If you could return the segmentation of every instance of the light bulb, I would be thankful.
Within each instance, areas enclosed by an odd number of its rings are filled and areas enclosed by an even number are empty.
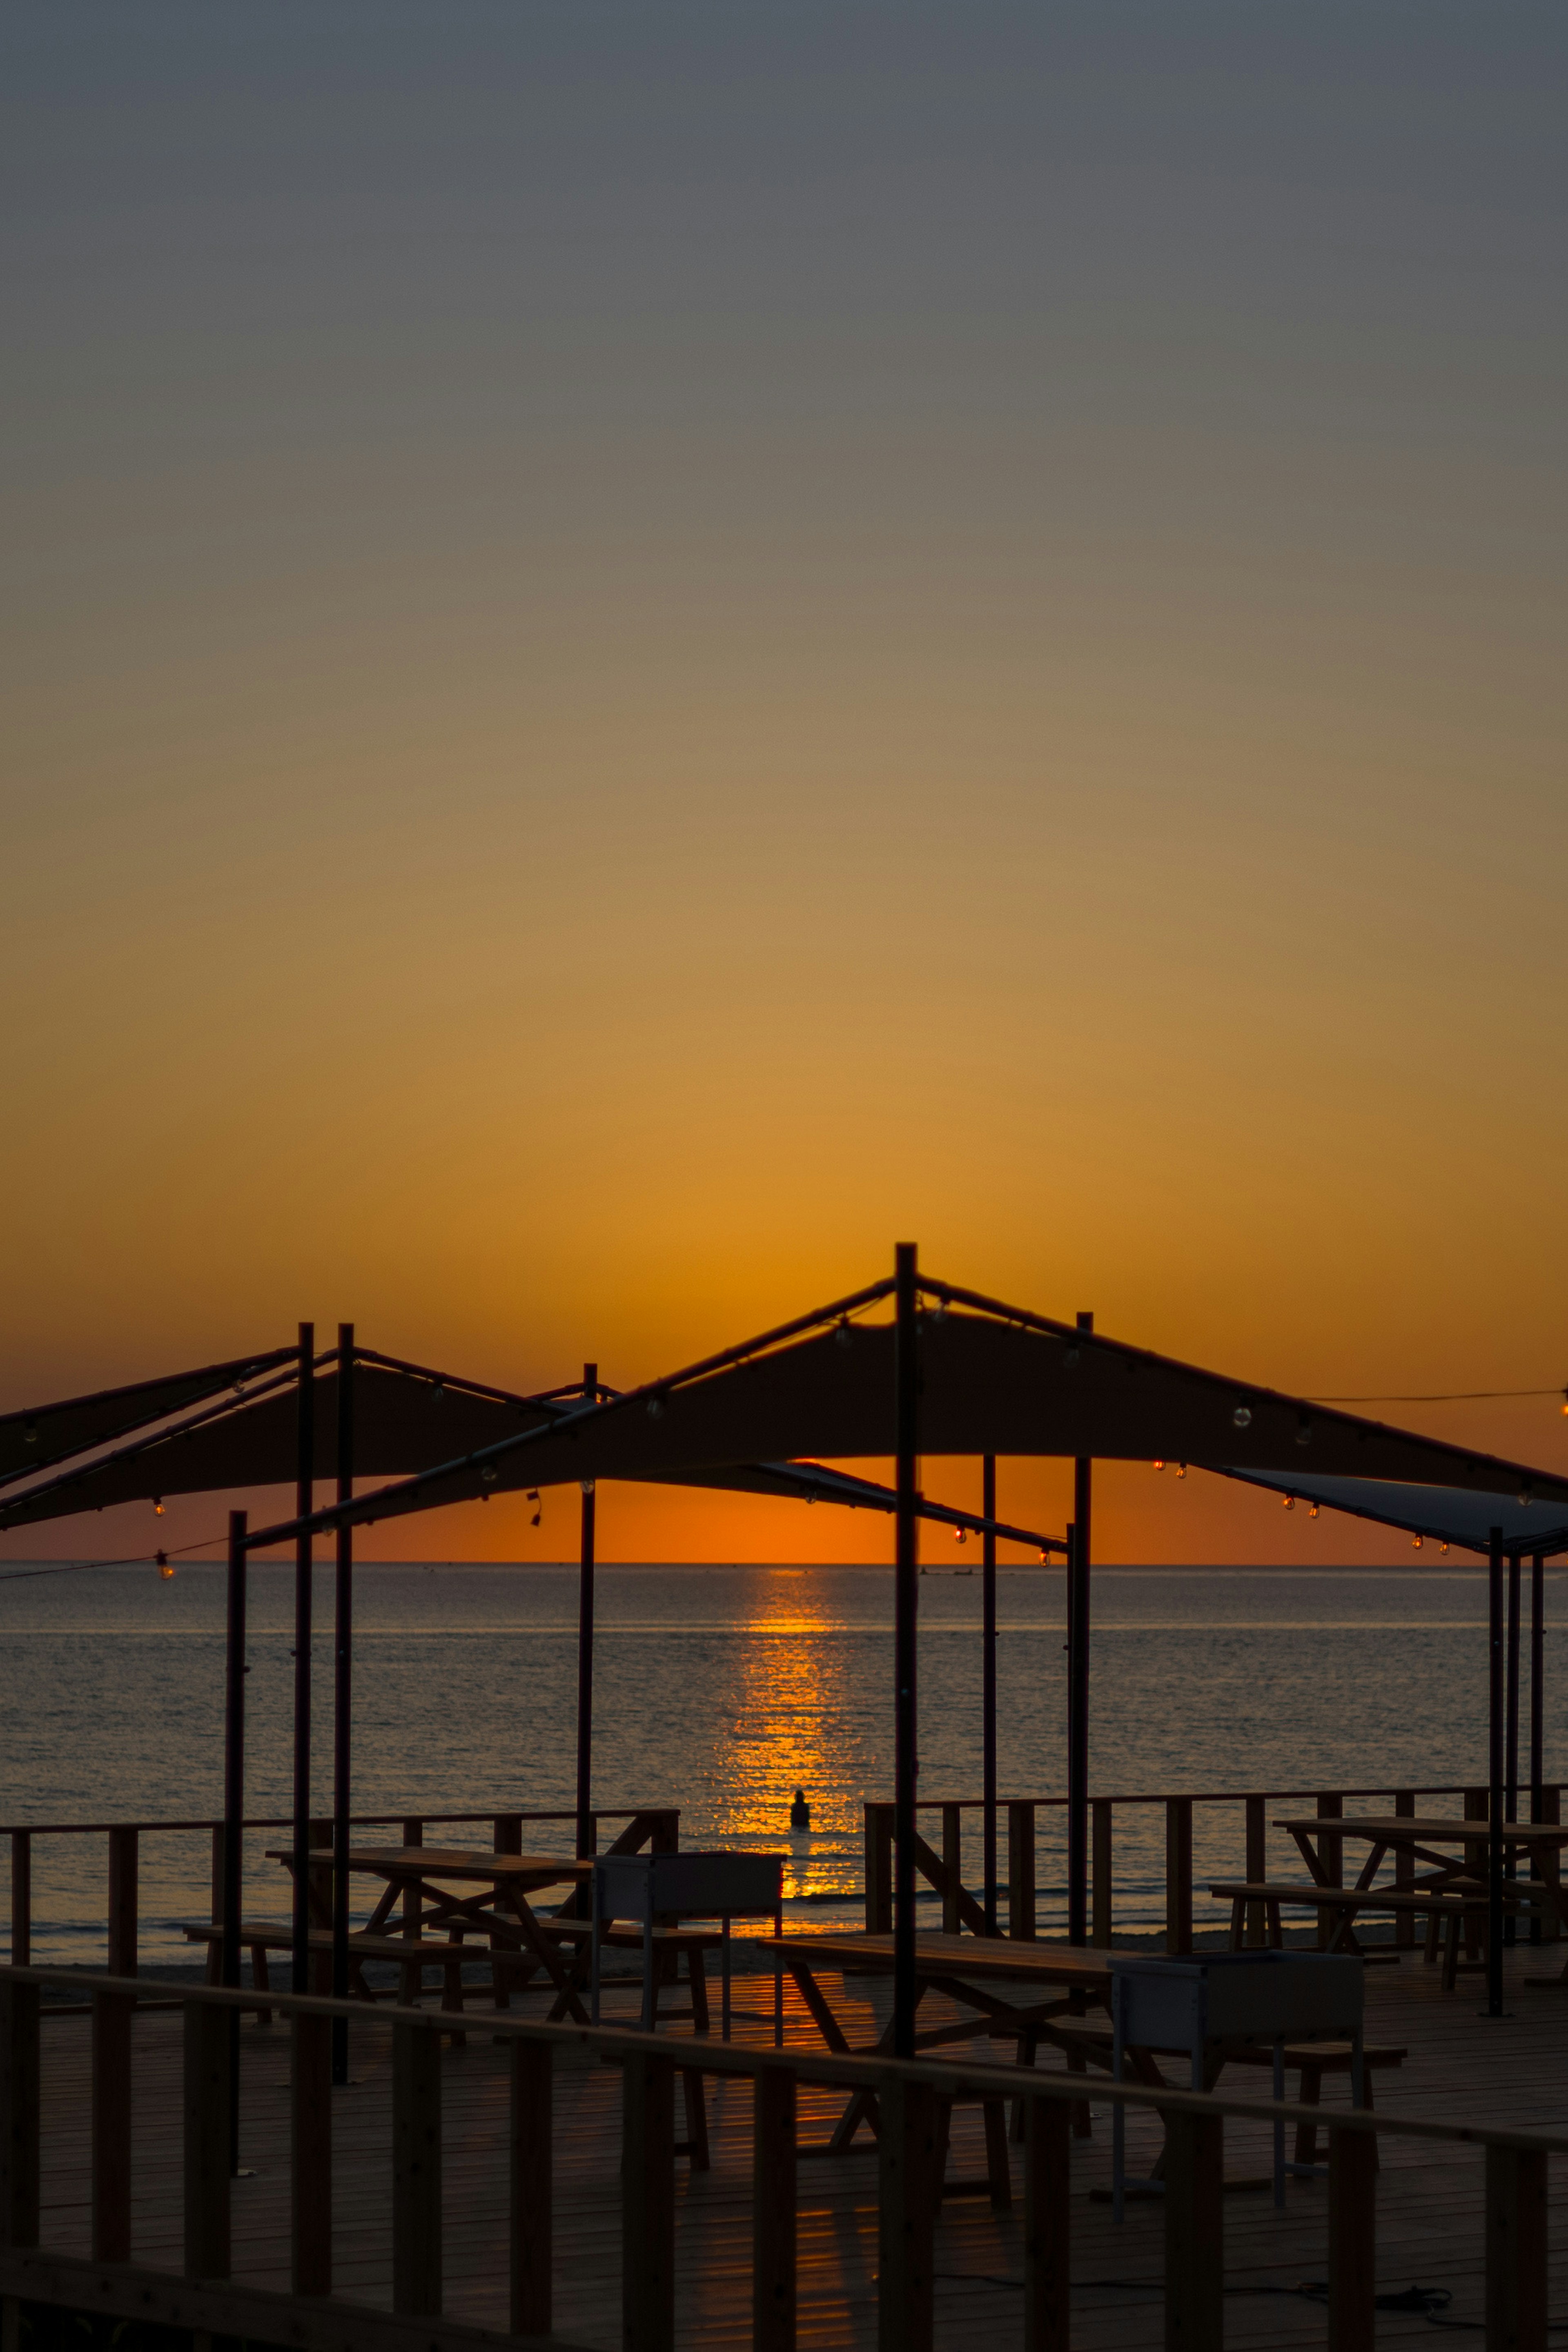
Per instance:
[[[1448,1556],[1449,1549],[1448,1544],[1446,1541],[1439,1544],[1439,1549],[1440,1556]]]
[[[1319,1505],[1314,1502],[1310,1507],[1309,1517],[1314,1520],[1319,1515]]]
[[[1296,1507],[1296,1498],[1292,1496],[1287,1496],[1283,1501],[1284,1510],[1291,1511]]]
[[[1176,1475],[1178,1479],[1185,1479],[1186,1475],[1186,1466],[1185,1463],[1178,1465]]]
[[[486,1463],[481,1468],[480,1474],[482,1481],[487,1485],[495,1483],[498,1475],[495,1464]]]
[[[169,1580],[173,1579],[175,1572],[174,1568],[170,1563],[165,1552],[159,1550],[156,1554],[156,1561],[162,1580]]]
[[[956,1542],[961,1545],[967,1541],[967,1530],[962,1528],[954,1530]]]
[[[852,1333],[851,1326],[847,1318],[840,1321],[835,1332],[836,1344],[842,1349],[847,1349],[852,1344]],[[1568,1402],[1563,1409],[1568,1412]]]
[[[1308,1446],[1312,1441],[1312,1424],[1309,1417],[1303,1414],[1299,1417],[1295,1441],[1299,1446]]]
[[[657,1420],[663,1416],[664,1407],[663,1400],[656,1395],[649,1399],[646,1409],[648,1419]]]
[[[444,1402],[446,1393],[444,1382],[438,1381],[434,1384],[433,1392],[433,1399],[436,1402]]]
[[[161,1498],[153,1497],[153,1506],[155,1514],[159,1516],[164,1516],[164,1507]]]
[[[1419,1534],[1412,1538],[1412,1548],[1419,1551],[1423,1547],[1423,1538]]]
[[[1064,1350],[1063,1362],[1068,1369],[1076,1368],[1080,1360],[1081,1349],[1075,1345],[1071,1345]]]
[[[1238,1404],[1232,1413],[1233,1425],[1239,1430],[1246,1430],[1251,1423],[1252,1416],[1250,1409],[1246,1404]]]
[[[1163,1472],[1166,1463],[1162,1459],[1155,1459],[1152,1465],[1155,1472]]]

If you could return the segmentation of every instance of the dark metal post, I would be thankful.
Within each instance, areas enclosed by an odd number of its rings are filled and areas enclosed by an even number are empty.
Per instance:
[[[914,2056],[915,1991],[915,1849],[916,1832],[917,1721],[916,1695],[918,1578],[917,1456],[918,1420],[917,1254],[915,1244],[899,1244],[895,1251],[895,1406],[896,1508],[894,1666],[894,2056],[903,2059]]]
[[[1536,1553],[1531,1560],[1531,1612],[1530,1672],[1531,1703],[1530,1766],[1532,1822],[1543,1818],[1544,1597],[1544,1555]]]
[[[1068,1792],[1068,1941],[1077,1947],[1088,1943],[1089,1819],[1089,1707],[1090,1687],[1092,1459],[1075,1460],[1073,1535],[1070,1563],[1069,1638],[1070,1662]],[[1093,1314],[1081,1311],[1076,1319],[1080,1331],[1092,1332]]]
[[[1521,1687],[1521,1558],[1517,1551],[1509,1555],[1507,1590],[1505,1764],[1505,1819],[1511,1822],[1518,1821],[1520,1713]],[[1507,1944],[1516,1941],[1516,1921],[1511,1915],[1504,1926]],[[1511,1853],[1507,1864],[1507,1878],[1511,1882],[1517,1875],[1516,1859]]]
[[[293,1844],[292,1988],[297,1995],[309,1991],[309,1877],[311,1643],[313,1542],[307,1535],[296,1538],[293,1801]],[[315,1416],[313,1324],[302,1322],[298,1328],[298,1364],[297,1391],[297,1515],[304,1518],[313,1508]]]
[[[1531,1714],[1530,1750],[1531,1822],[1539,1823],[1544,1816],[1543,1760],[1544,1631],[1544,1556],[1536,1552],[1531,1560],[1531,1606],[1530,1668]],[[1541,1942],[1543,1933],[1542,1921],[1538,1908],[1531,1919],[1531,1941]],[[1534,1864],[1536,1876],[1542,1874],[1540,1862]]]
[[[226,1665],[225,1754],[225,1816],[221,1902],[221,1968],[224,1985],[237,1988],[240,1979],[240,1948],[244,1804],[245,1686],[246,1633],[246,1513],[241,1509],[229,1514],[226,1594]],[[230,2021],[229,2158],[231,2173],[238,2170],[238,2126],[239,2011],[234,2011]]]
[[[580,1620],[579,1628],[576,1801],[576,1850],[579,1860],[590,1858],[595,1851],[596,1838],[591,1811],[592,1694],[594,1641],[596,1501],[594,1481],[581,1481],[580,1549]],[[598,1364],[584,1363],[582,1383],[585,1402],[597,1401]]]
[[[1501,1528],[1490,1530],[1489,1589],[1490,1607],[1489,1743],[1489,1863],[1488,2015],[1493,2019],[1503,2016],[1503,1849],[1502,1843],[1504,1781],[1504,1566]]]
[[[340,1522],[336,1529],[334,1670],[333,1844],[334,1848],[332,1992],[335,1999],[347,2000],[349,1989],[349,1937],[351,1760],[353,1538],[351,1525]],[[337,1378],[336,1502],[353,1500],[353,1436],[354,1325],[339,1325]],[[348,2019],[337,2018],[332,2021],[332,2081],[344,2085],[349,2080]]]
[[[994,1529],[988,1526],[983,1536],[982,1760],[984,1909],[988,1935],[998,1935],[997,1744],[997,1550]],[[982,1514],[988,1522],[996,1517],[996,1456],[987,1454],[982,1463]]]

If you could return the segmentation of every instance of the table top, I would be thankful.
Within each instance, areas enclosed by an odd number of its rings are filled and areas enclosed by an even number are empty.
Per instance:
[[[1380,1815],[1331,1817],[1312,1815],[1278,1819],[1271,1825],[1296,1832],[1328,1832],[1379,1843],[1465,1843],[1489,1840],[1490,1832],[1486,1820]],[[1568,1844],[1568,1826],[1552,1823],[1504,1822],[1502,1834],[1505,1841],[1517,1843]]]
[[[916,1935],[916,1973],[922,1976],[988,1977],[1021,1981],[1100,1986],[1109,1982],[1109,1954],[1102,1949],[931,1932]],[[793,1959],[878,1973],[890,1973],[894,1964],[894,1937],[856,1932],[843,1934],[800,1935],[752,1939],[767,1948],[786,1953]]]
[[[538,1886],[584,1880],[591,1869],[591,1863],[563,1856],[504,1853],[423,1846],[352,1847],[348,1857],[350,1870],[374,1874],[388,1878],[437,1878],[497,1885],[510,1881]],[[331,1848],[312,1848],[309,1860],[318,1866],[330,1866],[334,1859]],[[291,1863],[293,1848],[267,1849],[267,1858]]]

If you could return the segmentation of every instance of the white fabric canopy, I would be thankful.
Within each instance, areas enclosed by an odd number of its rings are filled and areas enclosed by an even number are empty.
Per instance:
[[[1289,1476],[1225,1466],[1221,1475],[1333,1509],[1405,1529],[1411,1534],[1461,1546],[1484,1554],[1490,1550],[1491,1529],[1500,1528],[1507,1551],[1553,1553],[1568,1549],[1568,1515],[1559,1501],[1521,1501],[1518,1496],[1341,1476],[1303,1475]]]

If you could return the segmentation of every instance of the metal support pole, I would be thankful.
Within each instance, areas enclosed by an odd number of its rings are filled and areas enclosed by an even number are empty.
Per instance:
[[[1068,1941],[1081,1947],[1088,1941],[1089,1824],[1089,1710],[1090,1690],[1092,1460],[1081,1457],[1075,1461],[1072,1549],[1070,1556],[1069,1637],[1068,1880]],[[1081,1311],[1076,1319],[1080,1331],[1092,1332],[1093,1314]]]
[[[332,1985],[333,1998],[347,2000],[349,1989],[349,1937],[351,1763],[353,1539],[352,1526],[343,1521],[336,1528],[334,1664],[333,1836],[334,1840]],[[338,1335],[336,1479],[336,1501],[340,1504],[353,1500],[353,1444],[354,1325],[340,1324]],[[331,2072],[334,2084],[346,2084],[349,2078],[348,2019],[337,2018],[332,2021]]]
[[[310,1723],[313,1542],[307,1535],[296,1538],[294,1687],[292,1988],[297,1995],[309,1992]],[[298,1367],[297,1389],[297,1516],[305,1517],[313,1510],[315,1415],[313,1324],[302,1322],[298,1328]]]
[[[239,1985],[244,1802],[245,1688],[246,1630],[246,1513],[241,1509],[229,1514],[226,1594],[226,1665],[225,1754],[225,1818],[221,1904],[223,1984],[235,1988]],[[229,2161],[231,2174],[238,2169],[238,2130],[239,2011],[231,2012],[229,2036]]]
[[[1531,1559],[1531,1608],[1530,1671],[1531,1700],[1530,1768],[1532,1822],[1543,1819],[1544,1586],[1544,1556],[1537,1552]]]
[[[982,1765],[984,1908],[988,1935],[998,1936],[997,1739],[997,1549],[994,1528],[988,1526],[983,1535]],[[982,1462],[982,1516],[989,1522],[996,1518],[996,1456],[987,1454]]]
[[[916,1696],[918,1577],[917,1457],[918,1417],[917,1253],[915,1244],[899,1244],[895,1251],[895,1402],[896,1514],[894,1666],[894,2056],[905,2059],[914,2056],[915,1982]]]
[[[576,1803],[576,1851],[579,1860],[592,1857],[597,1840],[591,1811],[592,1704],[594,1650],[596,1494],[593,1480],[581,1481],[580,1547],[580,1606],[578,1669]],[[598,1364],[584,1362],[582,1386],[585,1401],[597,1401]]]
[[[1509,1556],[1507,1583],[1505,1779],[1504,1819],[1512,1823],[1518,1820],[1521,1675],[1521,1557],[1516,1551]],[[1511,1946],[1516,1939],[1516,1920],[1511,1915],[1505,1923],[1505,1941]],[[1513,1882],[1517,1874],[1516,1860],[1511,1853],[1506,1866],[1507,1879]]]
[[[1544,1556],[1537,1552],[1531,1559],[1530,1680],[1531,1707],[1530,1753],[1531,1822],[1541,1822],[1544,1817],[1543,1762],[1544,1631]],[[1531,1941],[1541,1942],[1544,1931],[1539,1908],[1531,1921]],[[1533,1866],[1538,1876],[1542,1873],[1539,1860]]]
[[[1490,1607],[1489,1741],[1489,1906],[1487,1973],[1489,2018],[1498,2019],[1503,2016],[1503,1937],[1504,1664],[1504,1563],[1501,1528],[1490,1530],[1489,1587]]]

